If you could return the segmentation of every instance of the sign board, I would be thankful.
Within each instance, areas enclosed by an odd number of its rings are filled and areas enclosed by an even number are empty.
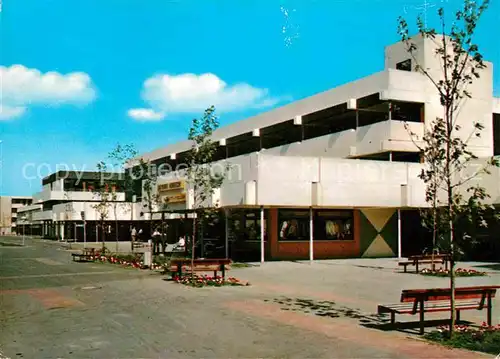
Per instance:
[[[159,185],[158,186],[158,192],[167,192],[177,190],[183,190],[185,187],[185,182],[183,181],[176,181],[174,182],[167,183]]]
[[[185,181],[175,181],[158,185],[157,189],[158,195],[162,197],[163,200],[167,203],[182,203],[186,202],[186,193],[184,192],[185,188]]]
[[[181,203],[186,201],[186,194],[184,193],[179,193],[181,194],[170,195],[166,195],[164,198],[167,204],[168,203]]]

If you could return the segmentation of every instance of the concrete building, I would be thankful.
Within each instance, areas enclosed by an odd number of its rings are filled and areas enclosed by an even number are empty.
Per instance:
[[[235,257],[239,251],[255,252],[260,260],[277,259],[305,259],[343,257],[375,257],[408,255],[419,252],[423,245],[418,209],[426,206],[424,183],[417,177],[423,167],[415,141],[421,140],[426,126],[437,117],[443,117],[443,110],[436,90],[427,78],[414,70],[415,64],[400,42],[385,48],[385,68],[380,72],[321,93],[218,129],[211,138],[219,144],[213,164],[229,164],[232,168],[226,180],[207,205],[218,205],[226,214],[212,233],[222,233],[227,255]],[[460,135],[465,139],[470,137],[474,120],[485,126],[481,136],[468,141],[470,150],[481,158],[500,154],[500,99],[493,97],[493,65],[485,61],[486,66],[481,75],[468,89],[473,96],[462,104],[457,120],[461,127]],[[178,168],[183,164],[192,145],[190,141],[182,141],[140,156],[167,173],[159,178],[156,189],[158,196],[168,200],[170,213],[157,213],[153,215],[156,220],[162,216],[172,221],[172,229],[193,205],[193,194]],[[439,60],[435,55],[435,42],[417,37],[415,41],[418,47],[415,55],[421,65],[437,78],[441,73]],[[490,178],[484,179],[489,191],[498,194],[499,172],[495,171]],[[177,237],[179,230],[175,229],[173,235]]]
[[[31,203],[32,199],[31,197],[17,196],[0,196],[0,235],[5,235],[16,234],[18,230],[18,209],[22,207]]]
[[[123,176],[118,173],[105,173],[105,180],[101,182],[101,173],[92,172],[59,171],[42,179],[42,191],[33,195],[33,203],[18,210],[22,219],[19,223],[23,224],[29,233],[62,240],[69,239],[83,240],[84,234],[84,221],[86,239],[90,241],[99,239],[102,234],[101,224],[105,225],[104,232],[107,238],[115,238],[115,217],[120,223],[118,229],[121,238],[128,239],[130,222],[135,219],[140,211],[139,205],[131,202],[125,202],[125,193],[123,189]],[[111,194],[107,195],[105,202],[101,200],[101,196],[98,187],[107,185]]]

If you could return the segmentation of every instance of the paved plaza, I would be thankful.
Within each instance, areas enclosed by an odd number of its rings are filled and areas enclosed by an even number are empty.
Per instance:
[[[410,323],[397,331],[387,330],[387,318],[376,316],[377,304],[397,303],[402,289],[441,287],[447,286],[447,278],[437,278],[399,272],[396,259],[356,259],[309,262],[271,262],[246,268],[234,268],[229,274],[252,284],[248,287],[190,288],[163,280],[165,276],[153,271],[144,271],[105,264],[72,262],[69,250],[58,243],[28,238],[24,247],[11,245],[19,242],[20,238],[0,238],[0,357],[17,358],[478,358],[491,356],[433,345],[420,340],[415,326]],[[500,284],[500,265],[483,266],[479,263],[461,263],[457,266],[489,271],[488,277],[458,278],[458,285]],[[461,319],[480,324],[486,317],[485,311],[465,311]],[[500,321],[500,301],[498,297],[494,301],[494,324]],[[398,321],[416,321],[417,317],[399,316]],[[442,313],[432,317],[443,318],[447,315]]]

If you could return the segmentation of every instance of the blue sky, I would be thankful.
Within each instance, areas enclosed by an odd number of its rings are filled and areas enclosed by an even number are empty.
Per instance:
[[[148,151],[186,137],[190,120],[201,112],[201,103],[214,99],[219,104],[221,124],[226,124],[365,76],[383,69],[383,47],[397,41],[396,20],[399,15],[405,15],[412,24],[424,1],[356,0],[349,1],[319,0],[275,1],[269,0],[4,0],[0,18],[0,66],[10,70],[11,94],[4,92],[4,119],[0,119],[0,138],[3,150],[3,195],[28,195],[40,189],[40,178],[26,179],[22,171],[29,177],[54,171],[59,163],[91,170],[118,143],[134,143],[139,151]],[[498,68],[500,64],[500,49],[498,42],[499,2],[494,0],[478,27],[477,40],[485,57]],[[443,6],[450,11],[459,8],[461,1],[430,1],[429,24],[433,23],[437,6]],[[199,90],[202,101],[190,101],[185,95]],[[494,80],[496,96],[500,91],[498,70]]]

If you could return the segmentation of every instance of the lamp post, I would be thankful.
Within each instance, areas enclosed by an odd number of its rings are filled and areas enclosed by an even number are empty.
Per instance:
[[[27,217],[26,216],[22,216],[21,218],[23,222],[23,228],[22,243],[23,247],[25,244],[25,221]]]

